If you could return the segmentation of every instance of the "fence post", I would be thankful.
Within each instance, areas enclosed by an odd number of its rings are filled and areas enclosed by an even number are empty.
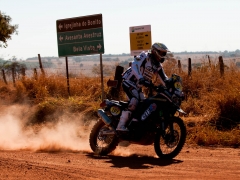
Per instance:
[[[188,58],[188,76],[191,76],[192,69],[191,62],[191,58]]]
[[[131,67],[132,63],[133,62],[129,62],[129,67]]]
[[[25,71],[26,72],[25,68],[22,68],[22,77],[26,78],[25,77],[26,75]]]
[[[12,76],[14,87],[15,85],[15,70],[16,69],[12,68]]]
[[[37,80],[37,70],[38,69],[34,68],[34,79]]]
[[[6,80],[5,72],[3,68],[2,70],[3,79],[6,85],[7,84],[8,84]]]
[[[210,56],[208,54],[209,65],[211,68],[211,63]]]
[[[181,62],[182,61],[178,60],[178,63],[179,75],[182,71]]]
[[[222,56],[219,56],[219,60],[220,72],[221,78],[224,74],[224,65]]]
[[[38,54],[39,64],[42,74],[45,75],[44,69],[43,68],[40,54]]]

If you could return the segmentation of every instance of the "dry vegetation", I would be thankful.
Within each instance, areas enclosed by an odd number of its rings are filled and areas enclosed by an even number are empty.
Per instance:
[[[164,65],[166,74],[170,76],[173,72],[181,75],[183,79],[184,90],[186,95],[186,100],[182,103],[182,108],[188,113],[188,117],[181,117],[186,121],[188,132],[188,143],[202,145],[218,145],[239,147],[240,143],[240,80],[240,72],[236,67],[231,65],[225,69],[224,76],[221,78],[218,65],[213,65],[203,64],[199,69],[193,69],[191,76],[184,70],[180,72],[176,67],[176,61],[170,61]],[[71,96],[68,95],[66,76],[47,74],[46,72],[45,76],[31,77],[27,77],[17,80],[15,86],[10,83],[6,85],[2,79],[0,82],[0,93],[1,103],[8,104],[17,103],[24,104],[22,103],[31,104],[34,109],[34,113],[29,119],[28,124],[43,123],[47,121],[56,121],[61,114],[70,113],[84,113],[86,123],[90,117],[96,117],[96,111],[99,107],[102,98],[101,83],[100,77],[88,77],[81,74],[77,78],[70,77],[70,92]],[[110,76],[104,78],[104,93],[108,96],[109,89],[106,84],[108,79],[114,79]],[[125,100],[125,95],[121,92],[120,99]]]

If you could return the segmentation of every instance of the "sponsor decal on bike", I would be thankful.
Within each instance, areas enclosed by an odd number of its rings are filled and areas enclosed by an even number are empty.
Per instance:
[[[120,115],[121,111],[119,107],[115,106],[112,106],[110,109],[111,114],[115,116]]]
[[[182,84],[179,82],[175,82],[174,85],[175,88],[181,91],[182,89]]]
[[[142,122],[143,121],[146,120],[149,115],[154,111],[156,110],[157,106],[154,102],[153,105],[152,103],[146,111],[145,111],[141,117]]]

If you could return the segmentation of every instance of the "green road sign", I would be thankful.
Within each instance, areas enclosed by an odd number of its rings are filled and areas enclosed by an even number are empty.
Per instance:
[[[58,53],[59,57],[73,56],[82,55],[96,54],[100,54],[104,53],[103,29],[102,26],[102,14],[96,14],[98,15],[85,16],[73,18],[58,20],[57,21],[57,35],[58,49]]]

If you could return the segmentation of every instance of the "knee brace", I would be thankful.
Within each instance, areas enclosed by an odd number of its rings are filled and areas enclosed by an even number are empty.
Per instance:
[[[130,101],[129,106],[128,104],[128,108],[130,111],[134,111],[136,108],[138,104],[138,100],[137,99],[133,97]]]

